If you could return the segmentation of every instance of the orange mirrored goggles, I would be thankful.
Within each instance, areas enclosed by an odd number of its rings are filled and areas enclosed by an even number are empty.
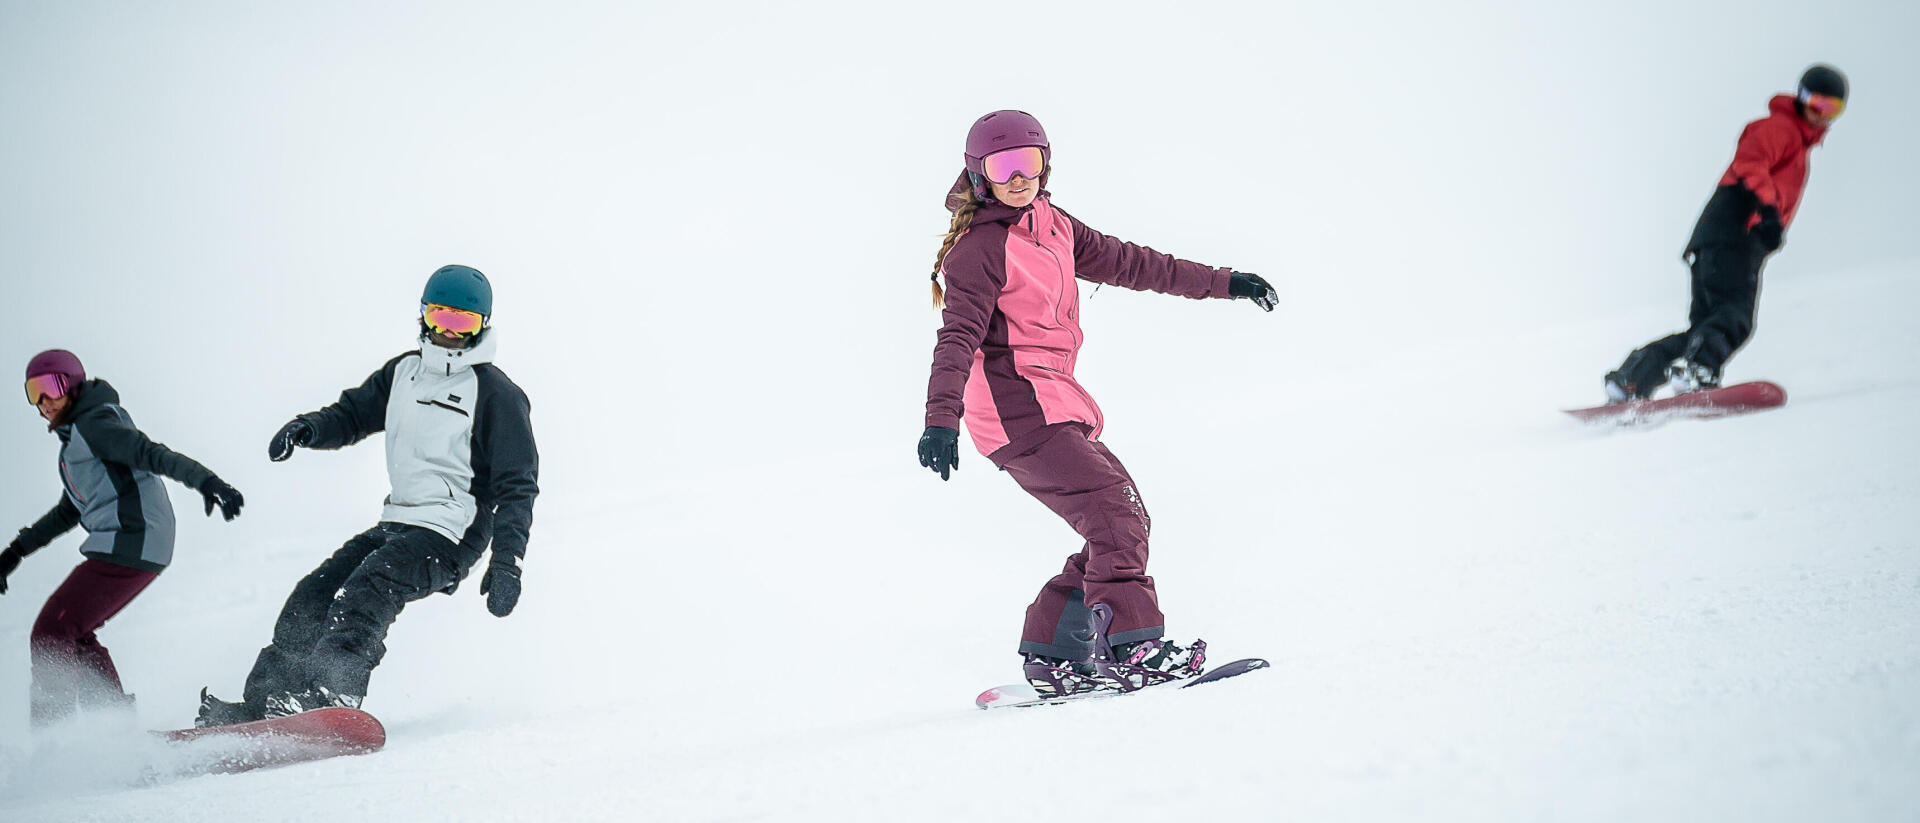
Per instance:
[[[46,374],[28,378],[25,383],[26,393],[30,404],[38,406],[44,399],[65,397],[69,388],[65,375],[55,374]]]
[[[421,317],[429,330],[435,333],[463,336],[477,333],[485,326],[486,318],[477,312],[434,304],[423,304]]]
[[[1808,111],[1828,119],[1837,118],[1844,111],[1846,104],[1842,98],[1802,91],[1798,98]]]

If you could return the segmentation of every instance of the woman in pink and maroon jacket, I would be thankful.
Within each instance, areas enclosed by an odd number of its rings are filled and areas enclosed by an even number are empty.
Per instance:
[[[1204,642],[1184,647],[1165,642],[1153,579],[1145,574],[1151,521],[1126,469],[1099,439],[1104,420],[1094,399],[1073,377],[1082,338],[1076,279],[1194,298],[1248,298],[1270,312],[1278,298],[1261,277],[1184,261],[1098,233],[1053,205],[1044,187],[1050,170],[1050,147],[1040,123],[1024,111],[997,111],[977,120],[967,138],[966,170],[946,201],[954,216],[934,270],[934,301],[945,313],[933,356],[919,460],[946,480],[958,465],[958,427],[963,417],[977,449],[1072,526],[1087,541],[1028,607],[1021,645],[1027,678],[1042,695],[1053,696],[1104,688],[1126,689],[1200,673],[1204,662]]]

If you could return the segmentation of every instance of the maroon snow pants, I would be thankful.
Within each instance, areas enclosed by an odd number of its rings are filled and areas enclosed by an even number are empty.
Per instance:
[[[58,721],[81,707],[125,705],[131,698],[125,693],[108,651],[98,640],[96,632],[157,578],[157,572],[139,570],[88,557],[83,561],[49,597],[31,630],[31,718],[36,728]]]
[[[1114,614],[1108,642],[1116,644],[1161,637],[1164,624],[1152,578],[1145,574],[1151,521],[1133,480],[1117,458],[1102,444],[1089,439],[1090,428],[1078,423],[1052,425],[1040,431],[1038,445],[1026,446],[1000,464],[1026,491],[1064,519],[1086,542],[1079,552],[1069,557],[1062,572],[1047,582],[1027,611],[1019,651],[1069,660],[1086,660],[1094,653],[1090,606],[1104,603]]]

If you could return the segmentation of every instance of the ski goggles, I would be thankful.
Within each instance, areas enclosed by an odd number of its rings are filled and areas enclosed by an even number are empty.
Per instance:
[[[462,336],[473,334],[481,330],[485,324],[485,317],[476,312],[434,304],[422,304],[422,320],[431,331],[441,334],[450,334]]]
[[[44,399],[65,397],[69,388],[66,376],[58,374],[46,374],[28,378],[25,383],[26,392],[30,405],[38,406]]]
[[[1845,109],[1845,101],[1837,97],[1812,93],[1803,89],[1797,98],[1808,111],[1827,119],[1837,118]]]
[[[984,177],[990,182],[1003,185],[1009,182],[1016,174],[1030,180],[1037,180],[1045,169],[1045,155],[1040,147],[1018,147],[989,154],[982,158],[981,163]]]

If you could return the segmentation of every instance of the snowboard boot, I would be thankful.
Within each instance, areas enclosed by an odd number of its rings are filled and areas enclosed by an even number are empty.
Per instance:
[[[1028,653],[1025,657],[1023,672],[1026,680],[1041,698],[1049,699],[1088,692],[1101,687],[1095,666],[1091,661],[1076,662]]]
[[[1604,379],[1604,390],[1609,404],[1618,404],[1644,398],[1635,383],[1629,382],[1625,376],[1619,371],[1608,372]]]
[[[1198,639],[1188,646],[1182,647],[1161,639],[1152,639],[1124,644],[1114,648],[1112,660],[1097,660],[1096,664],[1103,686],[1121,691],[1132,691],[1167,682],[1194,677],[1204,672],[1206,642]]]
[[[1666,373],[1669,381],[1675,388],[1677,394],[1682,394],[1715,389],[1720,386],[1720,376],[1715,370],[1693,361],[1682,359],[1668,366]]]
[[[363,700],[362,696],[338,694],[322,686],[315,686],[305,690],[275,693],[266,697],[264,718],[283,717],[324,708],[359,708]]]
[[[1111,609],[1103,603],[1091,607],[1091,626],[1094,632],[1094,664],[1100,687],[1125,692],[1199,675],[1204,669],[1206,643],[1197,639],[1188,647],[1176,646],[1158,638],[1124,643],[1117,647],[1110,645],[1109,630],[1113,620]]]
[[[200,696],[200,706],[194,722],[194,727],[202,727],[237,724],[262,719],[243,702],[227,702],[211,695],[208,688],[203,687]]]

